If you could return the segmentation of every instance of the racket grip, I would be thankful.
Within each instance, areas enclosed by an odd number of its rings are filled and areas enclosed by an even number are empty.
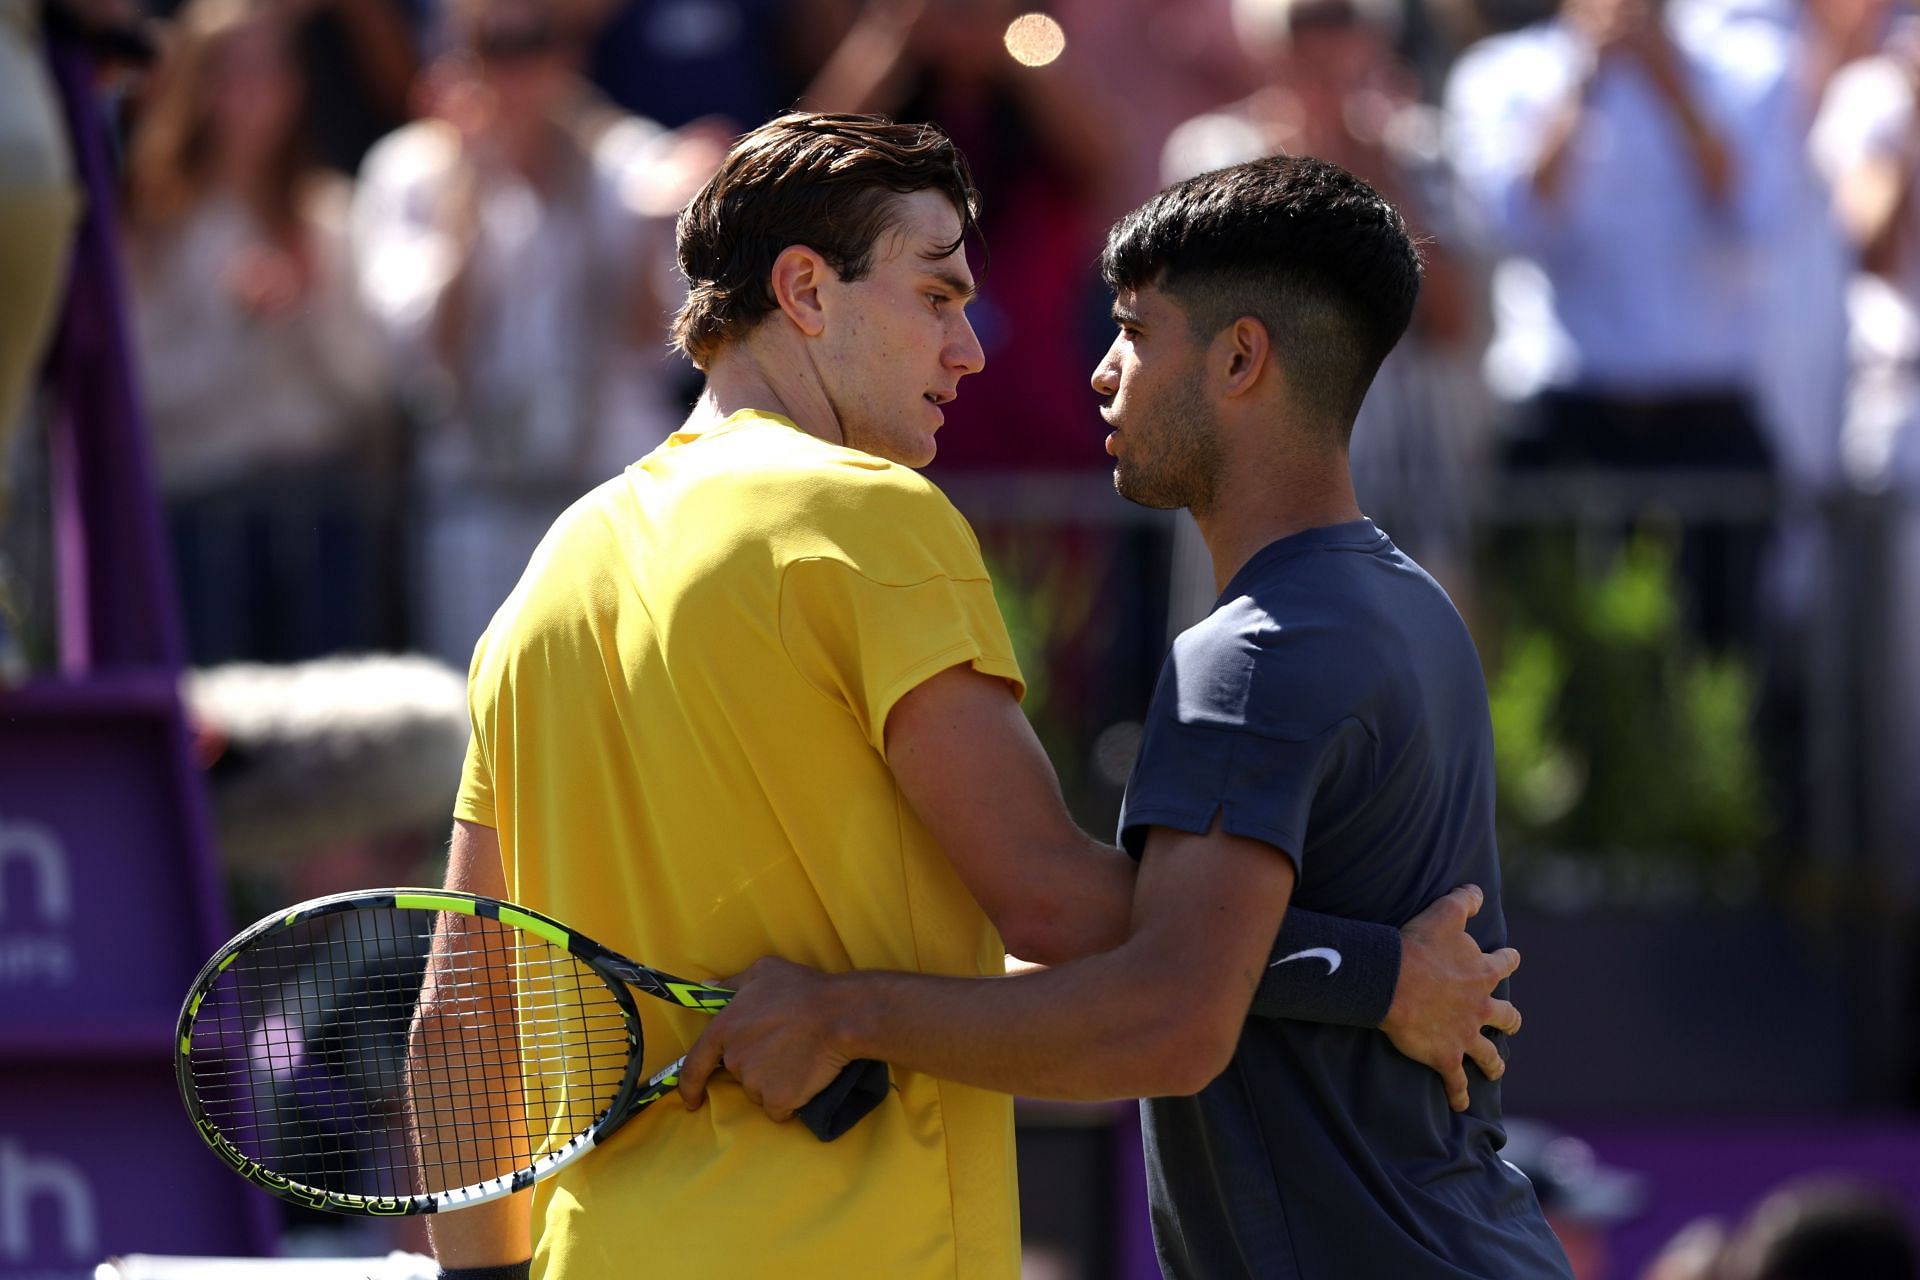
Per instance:
[[[886,1063],[869,1059],[850,1062],[825,1089],[794,1113],[819,1140],[829,1142],[842,1136],[883,1101],[890,1090],[890,1075]]]

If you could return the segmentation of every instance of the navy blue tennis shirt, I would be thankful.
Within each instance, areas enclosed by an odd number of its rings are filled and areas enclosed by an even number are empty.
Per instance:
[[[1469,634],[1443,589],[1368,520],[1309,530],[1264,547],[1234,576],[1209,617],[1179,637],[1160,674],[1120,816],[1121,843],[1139,858],[1150,825],[1203,834],[1218,814],[1224,831],[1268,843],[1296,863],[1294,905],[1397,926],[1461,882],[1477,883],[1487,896],[1469,931],[1484,949],[1506,945],[1495,834],[1492,734],[1481,667]],[[1438,1075],[1398,1053],[1380,1031],[1250,1017],[1226,1072],[1196,1095],[1142,1101],[1154,1239],[1165,1274],[1194,1280],[1471,1277],[1505,1280],[1571,1276],[1528,1181],[1500,1158],[1500,1089],[1469,1064],[1471,1109],[1453,1114]]]

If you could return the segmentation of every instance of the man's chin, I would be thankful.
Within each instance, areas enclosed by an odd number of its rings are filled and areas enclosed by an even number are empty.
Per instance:
[[[922,441],[916,442],[901,441],[884,455],[888,461],[915,470],[923,469],[932,463],[937,453],[937,445],[930,435]]]
[[[933,461],[937,454],[938,444],[930,432],[916,445],[902,451],[911,455],[895,459],[900,464],[916,470],[925,468]]]
[[[1114,489],[1119,496],[1137,505],[1156,510],[1176,510],[1188,505],[1184,500],[1156,489],[1123,466],[1116,465],[1113,477]]]

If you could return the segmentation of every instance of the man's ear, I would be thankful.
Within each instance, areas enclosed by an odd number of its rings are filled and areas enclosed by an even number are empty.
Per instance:
[[[1271,357],[1270,337],[1264,324],[1253,316],[1242,316],[1221,332],[1213,342],[1212,363],[1219,378],[1222,394],[1229,398],[1245,395],[1255,388]]]
[[[818,252],[806,246],[796,244],[788,247],[779,254],[772,267],[770,281],[773,297],[780,310],[806,336],[819,336],[825,329],[824,303],[821,286],[836,276],[831,267]]]

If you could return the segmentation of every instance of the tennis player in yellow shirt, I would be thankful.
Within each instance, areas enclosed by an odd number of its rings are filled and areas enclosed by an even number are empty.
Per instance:
[[[527,903],[622,951],[686,975],[731,975],[768,953],[827,970],[882,969],[974,976],[1003,972],[1005,951],[1048,963],[1111,947],[1123,939],[1134,879],[1130,860],[1073,825],[1046,757],[1017,704],[1024,686],[972,530],[916,469],[933,459],[944,406],[984,358],[964,310],[975,286],[963,251],[977,205],[963,157],[937,129],[864,117],[788,115],[743,137],[680,218],[678,252],[691,289],[673,335],[708,380],[684,428],[558,519],[475,649],[470,673],[471,745],[456,807],[448,886]],[[724,1077],[699,1111],[663,1106],[536,1190],[435,1219],[435,1253],[452,1277],[780,1276],[1015,1277],[1020,1267],[1011,1101],[1006,1096],[902,1070],[877,1111],[831,1145],[768,1117]],[[1482,956],[1458,929],[1466,908],[1447,902],[1457,918],[1374,963],[1408,1038],[1457,1071],[1480,1026],[1467,1012],[1518,960]],[[688,1050],[702,1030],[702,1015],[646,1008],[649,1071]]]

